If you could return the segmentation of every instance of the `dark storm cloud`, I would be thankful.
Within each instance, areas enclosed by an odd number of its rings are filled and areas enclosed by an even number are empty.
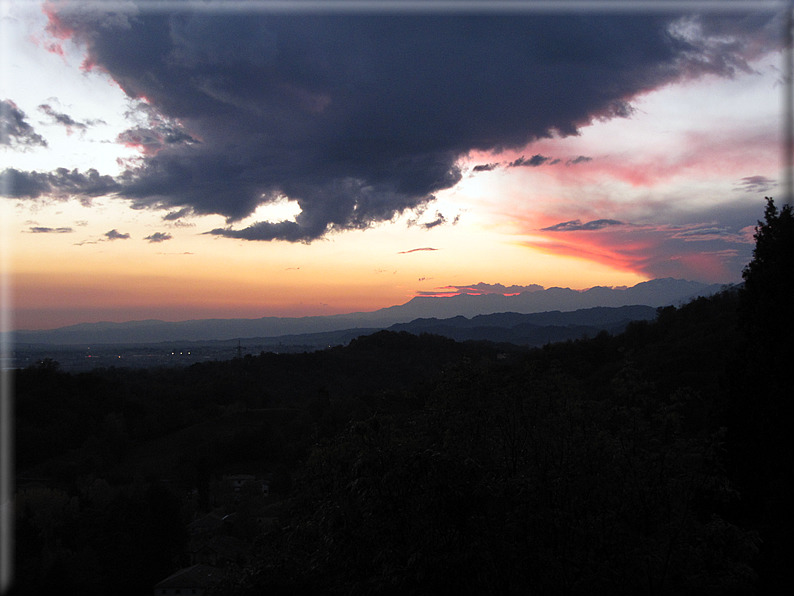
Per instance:
[[[174,221],[191,214],[192,213],[191,208],[187,207],[182,209],[175,211],[170,212],[163,217],[163,221]]]
[[[489,163],[487,164],[475,165],[472,172],[491,171],[495,169],[499,166],[499,163]]]
[[[303,231],[298,223],[290,221],[282,221],[277,223],[267,222],[258,222],[248,227],[241,230],[234,230],[230,228],[217,228],[205,233],[230,238],[249,240],[270,240],[279,239],[294,242],[305,240]]]
[[[164,125],[150,128],[138,127],[126,130],[118,135],[117,142],[127,145],[138,146],[147,154],[152,154],[169,145],[184,143],[192,144],[199,142],[183,130],[176,127],[167,125]]]
[[[605,219],[594,220],[583,224],[580,220],[576,219],[540,229],[543,231],[557,232],[578,231],[587,231],[600,230],[608,227],[629,225],[619,220]]]
[[[129,170],[118,193],[137,206],[222,214],[229,225],[209,233],[253,240],[311,241],[333,231],[365,228],[428,204],[437,192],[454,186],[462,177],[456,161],[470,152],[517,149],[536,139],[570,135],[595,120],[630,116],[633,96],[680,79],[712,73],[727,77],[747,68],[747,58],[772,47],[770,18],[691,19],[682,24],[670,15],[641,15],[401,14],[263,14],[118,10],[112,13],[52,3],[50,30],[55,36],[71,36],[88,49],[87,65],[107,71],[130,97],[145,100],[155,112],[185,134],[150,146],[141,167]],[[263,204],[286,198],[297,202],[302,211],[294,221],[260,222],[241,230],[231,227]]]
[[[0,145],[6,146],[18,149],[24,149],[39,146],[46,147],[47,143],[41,135],[37,134],[31,125],[26,122],[26,114],[16,106],[14,102],[7,100],[0,100]]]
[[[579,157],[569,159],[566,161],[566,165],[574,165],[587,162],[592,161],[593,158],[585,156],[577,156]]]
[[[110,241],[122,239],[130,239],[130,233],[121,233],[116,230],[117,229],[113,229],[103,235]]]
[[[762,193],[767,192],[778,185],[775,180],[762,176],[758,175],[756,176],[751,176],[742,178],[738,185],[742,187],[734,190],[743,190],[747,192],[751,192]]]
[[[119,183],[109,176],[99,174],[94,168],[82,173],[75,169],[71,171],[65,168],[59,168],[53,172],[24,172],[9,168],[0,174],[4,181],[2,191],[4,196],[16,198],[29,198],[34,199],[44,196],[51,196],[64,199],[72,197],[76,197],[84,203],[90,203],[90,198],[114,193],[120,188]]]

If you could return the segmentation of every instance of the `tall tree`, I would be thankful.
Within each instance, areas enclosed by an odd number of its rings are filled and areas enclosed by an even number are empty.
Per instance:
[[[731,383],[733,409],[729,424],[729,451],[735,480],[743,496],[742,514],[746,521],[759,529],[763,541],[761,567],[762,589],[772,591],[782,588],[786,579],[781,574],[793,549],[785,530],[791,527],[792,473],[792,446],[790,425],[792,421],[792,400],[790,396],[790,376],[794,327],[792,308],[794,301],[794,221],[790,204],[778,210],[772,198],[766,198],[764,221],[759,221],[756,227],[754,257],[743,271],[744,285],[739,297],[739,326],[741,334],[738,358],[733,367]]]
[[[794,281],[791,276],[794,271],[794,222],[791,205],[786,205],[779,211],[772,198],[766,197],[767,204],[764,215],[765,221],[759,221],[754,236],[756,244],[752,260],[743,271],[744,287],[741,294],[740,311],[740,321],[746,332],[751,335],[761,334],[764,345],[777,348],[782,346],[781,342],[790,338],[792,319],[790,310],[794,293]]]

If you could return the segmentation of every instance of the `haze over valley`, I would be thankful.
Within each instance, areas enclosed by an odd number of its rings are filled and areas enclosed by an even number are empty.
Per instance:
[[[495,293],[475,295],[463,294],[451,297],[417,297],[404,304],[367,313],[293,318],[266,317],[258,319],[220,319],[174,322],[152,321],[133,321],[125,323],[90,323],[38,331],[18,331],[11,336],[17,343],[76,344],[140,343],[179,341],[223,340],[319,333],[359,328],[378,329],[423,318],[473,317],[506,312],[525,314],[549,311],[572,311],[583,309],[637,305],[656,307],[678,304],[699,296],[707,296],[720,290],[724,286],[717,284],[710,285],[682,280],[665,279],[642,283],[630,288],[617,289],[598,287],[583,291],[576,291],[565,288],[536,289],[507,296]]]

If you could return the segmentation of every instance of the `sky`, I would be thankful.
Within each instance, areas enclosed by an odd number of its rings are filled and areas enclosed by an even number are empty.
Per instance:
[[[478,9],[477,3],[432,11],[393,10],[396,4],[312,3],[312,10],[262,3],[117,2],[49,2],[6,0],[1,3],[2,244],[6,320],[11,329],[48,329],[82,322],[321,315],[374,310],[406,302],[415,296],[479,292],[513,293],[544,287],[631,286],[650,279],[670,277],[712,283],[737,283],[752,253],[754,225],[763,217],[764,196],[782,196],[782,14],[767,2],[721,10],[677,2],[672,9],[616,10],[615,3],[519,4],[501,11]]]

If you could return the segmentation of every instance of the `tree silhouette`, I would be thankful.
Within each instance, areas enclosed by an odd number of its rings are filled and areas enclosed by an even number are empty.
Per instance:
[[[756,246],[753,252],[753,258],[743,271],[744,286],[739,296],[739,325],[742,332],[745,386],[754,396],[754,408],[757,412],[760,406],[771,409],[764,415],[773,425],[784,412],[780,409],[791,401],[782,398],[787,388],[787,375],[794,331],[794,320],[791,309],[794,301],[794,222],[791,205],[786,205],[779,212],[771,198],[766,198],[765,222],[759,221],[755,234]],[[791,419],[786,415],[786,423]]]
[[[772,198],[766,197],[767,204],[764,215],[765,222],[758,221],[754,238],[756,242],[752,260],[743,270],[744,288],[741,295],[740,314],[740,321],[751,333],[756,331],[752,327],[757,327],[757,331],[764,335],[766,345],[771,340],[778,341],[787,335],[785,331],[791,331],[791,318],[785,308],[791,306],[791,299],[794,294],[791,275],[794,270],[794,225],[791,205],[785,205],[779,212]]]
[[[792,446],[790,431],[792,412],[789,383],[794,329],[792,306],[794,299],[794,222],[790,204],[778,210],[772,198],[768,198],[763,220],[756,226],[754,257],[743,271],[744,285],[739,295],[738,323],[741,334],[738,357],[732,372],[732,410],[728,423],[728,446],[735,480],[743,496],[741,512],[744,522],[757,527],[763,540],[759,568],[763,591],[773,592],[786,584],[781,572],[792,551],[790,540],[785,530],[791,526]]]

